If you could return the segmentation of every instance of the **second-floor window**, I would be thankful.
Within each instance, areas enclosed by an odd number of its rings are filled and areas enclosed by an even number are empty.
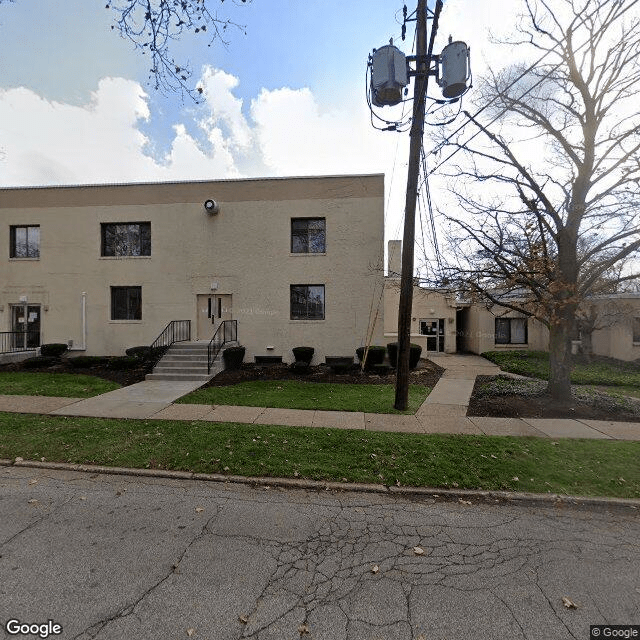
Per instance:
[[[39,225],[27,226],[17,226],[10,226],[10,258],[40,258],[40,229]]]
[[[326,218],[292,218],[291,223],[291,253],[325,253],[326,249]]]
[[[151,255],[151,226],[150,222],[137,222],[133,223],[101,223],[101,255],[109,257],[114,256],[121,256],[130,257]]]

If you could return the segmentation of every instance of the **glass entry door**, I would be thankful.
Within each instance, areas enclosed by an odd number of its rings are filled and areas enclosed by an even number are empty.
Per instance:
[[[35,348],[40,346],[40,331],[41,327],[40,318],[40,305],[12,305],[11,308],[13,339],[12,347],[16,349],[31,348]]]
[[[445,345],[444,344],[444,327],[445,321],[441,318],[439,319],[420,319],[420,334],[426,336],[426,350],[429,352],[444,352]]]

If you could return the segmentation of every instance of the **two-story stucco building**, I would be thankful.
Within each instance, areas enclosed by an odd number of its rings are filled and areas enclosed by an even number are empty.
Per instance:
[[[383,286],[384,180],[382,175],[353,176],[259,179],[168,183],[0,189],[0,331],[32,331],[29,339],[40,343],[63,342],[88,355],[121,355],[127,347],[150,344],[171,320],[190,320],[192,340],[209,340],[221,319],[237,319],[238,341],[247,348],[246,359],[265,354],[279,355],[291,362],[294,346],[315,347],[315,363],[328,355],[348,355],[365,342],[370,325],[372,301]],[[371,342],[382,343],[382,322],[376,323]]]

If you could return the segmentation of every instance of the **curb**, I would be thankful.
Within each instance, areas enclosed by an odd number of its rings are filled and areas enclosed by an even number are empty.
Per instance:
[[[141,469],[95,465],[33,461],[17,459],[0,459],[0,466],[12,466],[26,468],[45,469],[130,476],[243,484],[253,486],[273,487],[293,489],[372,493],[377,493],[408,498],[418,498],[432,502],[442,501],[468,503],[472,500],[487,503],[504,503],[535,506],[563,506],[601,508],[627,508],[636,510],[640,509],[640,499],[633,499],[598,497],[585,497],[556,494],[542,494],[519,492],[455,489],[439,489],[423,487],[386,486],[381,484],[349,483],[330,481],[319,481],[291,478],[252,477],[167,470]]]

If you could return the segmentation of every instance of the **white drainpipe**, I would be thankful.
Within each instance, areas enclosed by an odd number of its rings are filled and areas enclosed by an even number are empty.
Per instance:
[[[86,292],[82,292],[81,297],[81,304],[82,326],[82,345],[79,347],[73,347],[69,348],[69,351],[86,351],[87,337],[86,310]]]

